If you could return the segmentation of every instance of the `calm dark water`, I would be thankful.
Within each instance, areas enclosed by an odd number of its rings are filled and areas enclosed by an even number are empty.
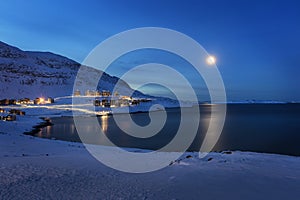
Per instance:
[[[283,154],[300,156],[300,104],[236,104],[227,106],[227,112],[226,121],[221,136],[218,141],[213,150],[215,151],[230,150],[235,150],[261,152]],[[117,145],[123,147],[130,147],[156,150],[164,146],[172,140],[177,131],[180,121],[180,109],[167,109],[167,122],[160,132],[154,136],[146,139],[132,137],[123,132],[116,124],[112,116],[97,117],[103,131],[110,140]],[[80,142],[81,141],[77,133],[72,116],[50,119],[54,125],[43,128],[36,136],[44,138],[55,138],[61,140]],[[211,114],[211,105],[200,105],[201,112],[198,132],[196,137],[190,147],[188,151],[198,151],[205,135]],[[103,144],[102,137],[98,127],[90,123],[90,117],[82,117],[83,129],[87,134],[91,134],[100,135],[100,139],[91,141],[88,143]],[[147,125],[150,121],[148,113],[131,114],[133,121],[142,126]],[[195,114],[191,111],[189,118],[192,120]],[[126,125],[127,121],[121,121]],[[189,135],[189,129],[185,132]]]

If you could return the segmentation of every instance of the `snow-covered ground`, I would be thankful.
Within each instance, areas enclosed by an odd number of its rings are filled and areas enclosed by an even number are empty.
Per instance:
[[[170,166],[158,171],[142,174],[133,174],[120,172],[105,166],[92,157],[82,144],[62,141],[43,139],[24,135],[23,132],[30,131],[32,127],[41,121],[40,116],[59,116],[72,114],[71,108],[63,109],[69,106],[66,100],[62,100],[51,107],[35,107],[21,108],[26,111],[26,116],[18,116],[17,121],[11,122],[0,121],[0,199],[290,199],[298,199],[300,195],[300,157],[245,152],[215,153],[210,153],[205,157],[200,159],[197,153],[185,153],[180,160],[175,161]],[[112,156],[118,152],[117,148],[102,147],[103,153],[109,151]],[[160,153],[159,155],[168,153]]]

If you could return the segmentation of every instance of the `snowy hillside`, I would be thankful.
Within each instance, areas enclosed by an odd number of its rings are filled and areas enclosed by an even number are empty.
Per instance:
[[[6,44],[0,41],[0,68],[1,72],[0,79],[0,99],[7,98],[25,98],[23,97],[33,98],[41,96],[48,96],[55,97],[72,95],[73,90],[73,86],[80,64],[65,57],[48,52],[39,52],[23,51],[15,47]],[[115,84],[119,79],[104,73],[98,87],[101,90],[112,90]],[[119,88],[120,92],[127,94],[133,90],[123,81],[121,81],[121,87]],[[96,77],[103,72],[87,66],[84,70]],[[85,88],[88,89],[95,89],[93,88]]]

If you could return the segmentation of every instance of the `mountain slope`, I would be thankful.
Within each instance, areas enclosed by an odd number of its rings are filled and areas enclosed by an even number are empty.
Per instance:
[[[49,96],[54,97],[71,95],[73,91],[73,84],[80,66],[80,64],[72,60],[65,57],[48,52],[39,52],[23,51],[17,48],[4,43],[0,41],[0,68],[1,72],[0,79],[0,99],[7,98],[25,98],[23,97],[33,98],[41,96]],[[111,76],[104,72],[98,86],[98,90],[108,90],[112,91],[114,86],[119,80],[119,78]],[[126,82],[121,80],[121,87],[117,89],[126,96],[133,91]],[[84,69],[89,75],[92,74],[95,78],[103,72],[90,67],[84,67]],[[86,86],[80,89],[96,89],[94,88],[89,88],[89,85],[83,84]],[[81,81],[89,80],[87,79]]]

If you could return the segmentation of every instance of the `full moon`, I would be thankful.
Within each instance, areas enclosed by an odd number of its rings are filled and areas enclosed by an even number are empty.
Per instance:
[[[216,58],[213,56],[208,56],[206,60],[207,64],[210,65],[214,65],[216,62]]]

